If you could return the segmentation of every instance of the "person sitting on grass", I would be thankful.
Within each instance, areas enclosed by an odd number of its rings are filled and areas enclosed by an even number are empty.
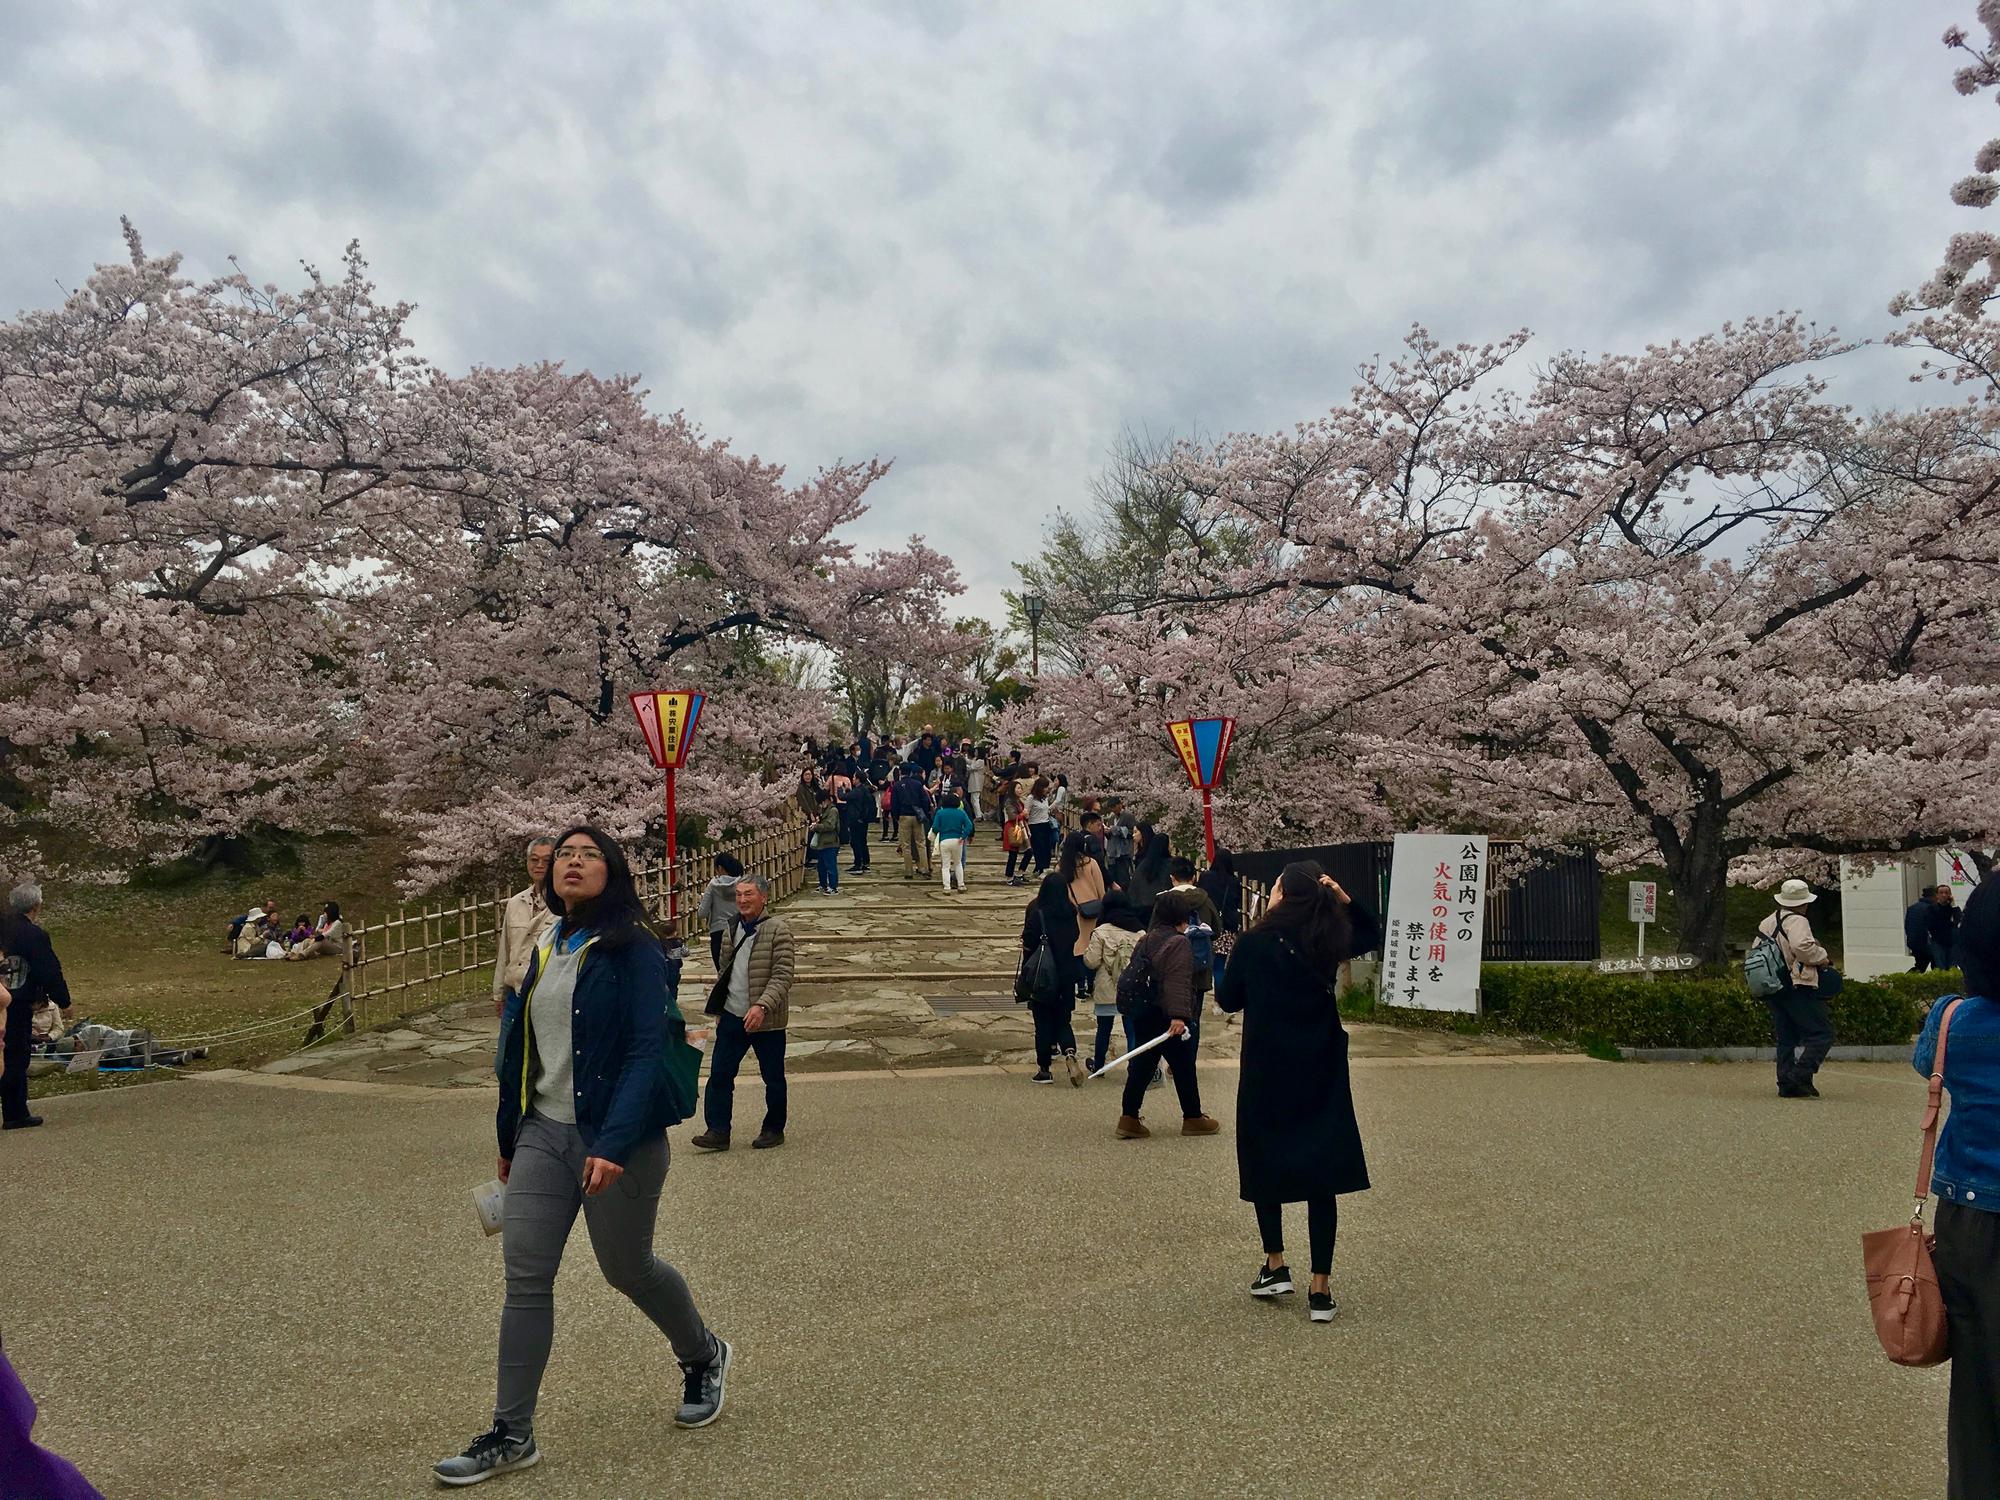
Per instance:
[[[252,929],[276,913],[276,902],[268,900],[230,921],[224,951],[234,956],[240,956],[238,945],[247,927]]]
[[[237,958],[261,958],[266,956],[268,946],[273,942],[281,941],[285,931],[274,902],[267,902],[263,910],[242,926],[235,941],[233,956]]]
[[[347,926],[342,918],[337,903],[327,902],[307,941],[292,948],[283,955],[289,960],[303,960],[326,956],[345,957],[347,949]]]

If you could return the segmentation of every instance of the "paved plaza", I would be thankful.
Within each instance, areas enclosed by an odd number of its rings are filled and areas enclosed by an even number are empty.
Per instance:
[[[679,1126],[658,1243],[741,1354],[724,1420],[697,1434],[671,1428],[679,1375],[660,1336],[602,1282],[580,1228],[558,1287],[558,1339],[537,1424],[544,1462],[481,1491],[494,1497],[1196,1495],[1874,1497],[1941,1490],[1944,1376],[1891,1368],[1875,1351],[1858,1270],[1857,1235],[1895,1220],[1912,1172],[1920,1082],[1904,1067],[1836,1065],[1819,1104],[1777,1101],[1765,1066],[1607,1064],[1503,1039],[1356,1027],[1356,1093],[1376,1190],[1344,1201],[1332,1327],[1245,1295],[1260,1254],[1249,1209],[1237,1200],[1233,1140],[1236,1034],[1209,1013],[1202,1087],[1222,1137],[1179,1138],[1170,1092],[1152,1095],[1153,1141],[1115,1141],[1116,1082],[1029,1087],[1027,1018],[1008,999],[1023,890],[1002,887],[983,847],[966,896],[899,879],[884,861],[833,899],[801,895],[781,908],[805,940],[793,1027],[793,1123],[783,1150],[702,1157]],[[49,1128],[0,1141],[0,1258],[23,1269],[4,1305],[7,1349],[44,1406],[44,1441],[75,1458],[110,1496],[328,1499],[430,1493],[427,1467],[488,1424],[501,1279],[499,1242],[477,1232],[469,1190],[492,1175],[491,1019],[475,1008],[328,1045],[264,1068],[43,1101]],[[682,1000],[698,1010],[706,949],[690,965]],[[739,1081],[739,1121],[759,1110],[753,1069]]]
[[[1895,1218],[1912,1156],[1917,1079],[1887,1065],[1830,1067],[1822,1103],[1780,1104],[1758,1066],[1642,1065],[1560,1060],[1364,1060],[1355,1084],[1376,1190],[1344,1201],[1333,1326],[1244,1295],[1258,1255],[1249,1211],[1235,1199],[1229,1067],[1204,1072],[1222,1138],[1116,1142],[1105,1086],[1037,1088],[995,1069],[802,1081],[785,1149],[698,1157],[679,1126],[659,1244],[742,1355],[725,1420],[697,1434],[670,1427],[678,1374],[656,1332],[602,1284],[580,1231],[558,1287],[558,1340],[538,1424],[544,1463],[481,1492],[497,1496],[811,1495],[1886,1496],[1942,1491],[1943,1372],[1892,1369],[1875,1350],[1857,1272],[1856,1235]],[[424,1494],[427,1464],[482,1429],[489,1415],[501,1257],[474,1224],[468,1189],[492,1173],[490,1097],[476,1091],[264,1078],[180,1083],[47,1100],[48,1128],[3,1144],[9,1212],[0,1221],[0,1257],[20,1269],[7,1300],[6,1347],[43,1403],[45,1440],[75,1457],[112,1497],[356,1497]]]

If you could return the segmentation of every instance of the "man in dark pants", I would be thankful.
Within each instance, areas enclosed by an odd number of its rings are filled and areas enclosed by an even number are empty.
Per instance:
[[[1904,920],[1905,944],[1914,961],[1913,973],[1925,973],[1931,966],[1930,914],[1934,889],[1926,886],[1915,902],[1906,909]]]
[[[736,1074],[745,1053],[754,1050],[767,1091],[767,1105],[762,1131],[752,1143],[755,1150],[783,1145],[788,1116],[788,1093],[784,1070],[789,993],[795,974],[795,940],[781,917],[767,915],[767,891],[760,879],[746,875],[736,888],[738,916],[725,937],[718,974],[704,1010],[716,1019],[704,1113],[707,1129],[690,1143],[703,1150],[720,1151],[729,1149]]]
[[[865,774],[848,789],[841,804],[845,835],[852,852],[853,862],[849,869],[850,874],[868,872],[871,862],[869,835],[874,825],[877,796]]]
[[[1932,967],[1941,970],[1955,967],[1953,952],[1961,914],[1955,903],[1952,887],[1946,883],[1935,887],[1927,915],[1929,923],[1928,941]]]
[[[71,999],[59,961],[39,921],[43,899],[40,886],[25,883],[11,891],[6,918],[0,920],[0,983],[12,993],[12,1002],[5,1011],[4,1043],[0,1045],[0,1128],[13,1129],[41,1126],[43,1119],[28,1112],[27,1087],[34,1011],[45,999],[68,1011]]]

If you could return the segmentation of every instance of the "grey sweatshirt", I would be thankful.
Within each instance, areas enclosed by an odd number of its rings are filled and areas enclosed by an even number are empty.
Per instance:
[[[738,914],[735,891],[738,876],[716,875],[704,890],[698,909],[699,915],[706,923],[711,933],[725,931]]]

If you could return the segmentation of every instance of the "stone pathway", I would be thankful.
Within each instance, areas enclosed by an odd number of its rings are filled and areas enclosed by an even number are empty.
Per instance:
[[[1027,1012],[1011,999],[1023,912],[1034,887],[1007,887],[997,837],[983,828],[968,866],[969,890],[947,894],[936,879],[904,879],[893,850],[877,841],[871,874],[843,875],[840,893],[825,898],[808,888],[779,907],[801,945],[788,1034],[788,1070],[811,1072],[980,1066],[1032,1070],[1032,1028]],[[498,1022],[472,1001],[386,1030],[336,1038],[263,1067],[264,1073],[430,1087],[490,1087]],[[1350,1027],[1355,1058],[1517,1055],[1549,1051],[1534,1041],[1358,1025]],[[704,943],[691,950],[680,988],[692,1029],[713,974]],[[1204,1061],[1237,1057],[1241,1033],[1209,1005],[1200,1047]],[[1075,1019],[1080,1041],[1089,1041],[1090,1008],[1079,1005]]]

